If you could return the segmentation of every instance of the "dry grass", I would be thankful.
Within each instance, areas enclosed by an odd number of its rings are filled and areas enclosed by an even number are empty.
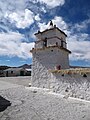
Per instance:
[[[68,69],[56,70],[49,70],[49,72],[54,73],[69,74],[86,74],[90,73],[90,68],[77,68],[73,69]]]

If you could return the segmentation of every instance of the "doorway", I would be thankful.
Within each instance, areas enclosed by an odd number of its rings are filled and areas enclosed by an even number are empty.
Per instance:
[[[24,76],[24,71],[20,71],[20,76]]]

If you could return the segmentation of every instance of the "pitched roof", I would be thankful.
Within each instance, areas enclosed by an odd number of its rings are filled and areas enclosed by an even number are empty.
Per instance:
[[[35,33],[35,35],[40,34],[42,34],[48,31],[56,29],[60,31],[62,33],[67,37],[68,36],[64,33],[66,32],[64,32],[57,27],[52,27],[54,28],[47,29],[41,32],[42,31],[37,31],[39,32]]]
[[[20,68],[9,68],[3,71],[17,71],[24,70],[26,69]]]

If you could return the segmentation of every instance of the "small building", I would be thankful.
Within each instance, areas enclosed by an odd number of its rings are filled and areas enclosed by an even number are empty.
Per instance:
[[[0,70],[0,77],[4,77],[3,70]]]
[[[31,73],[32,69],[27,68],[25,69],[26,71],[26,76],[31,76]]]
[[[4,76],[7,77],[20,76],[25,76],[27,71],[25,69],[21,68],[9,68],[5,70],[4,71]]]

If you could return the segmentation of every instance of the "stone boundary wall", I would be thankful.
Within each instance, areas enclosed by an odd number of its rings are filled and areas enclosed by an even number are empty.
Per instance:
[[[76,69],[74,70],[64,70],[56,72],[57,71],[53,71],[51,74],[50,89],[52,89],[53,92],[60,93],[67,96],[78,98],[89,100],[90,100],[90,69]]]
[[[52,70],[48,72],[48,76],[49,76],[46,80],[42,78],[38,83],[34,83],[33,81],[33,86],[37,87],[46,88],[47,88],[56,93],[59,93],[68,97],[71,96],[69,97],[73,97],[82,99],[89,100],[90,102],[90,71],[89,73],[90,69],[69,69],[67,70],[58,70],[60,71],[56,70],[52,71]],[[36,81],[38,81],[37,79]]]

